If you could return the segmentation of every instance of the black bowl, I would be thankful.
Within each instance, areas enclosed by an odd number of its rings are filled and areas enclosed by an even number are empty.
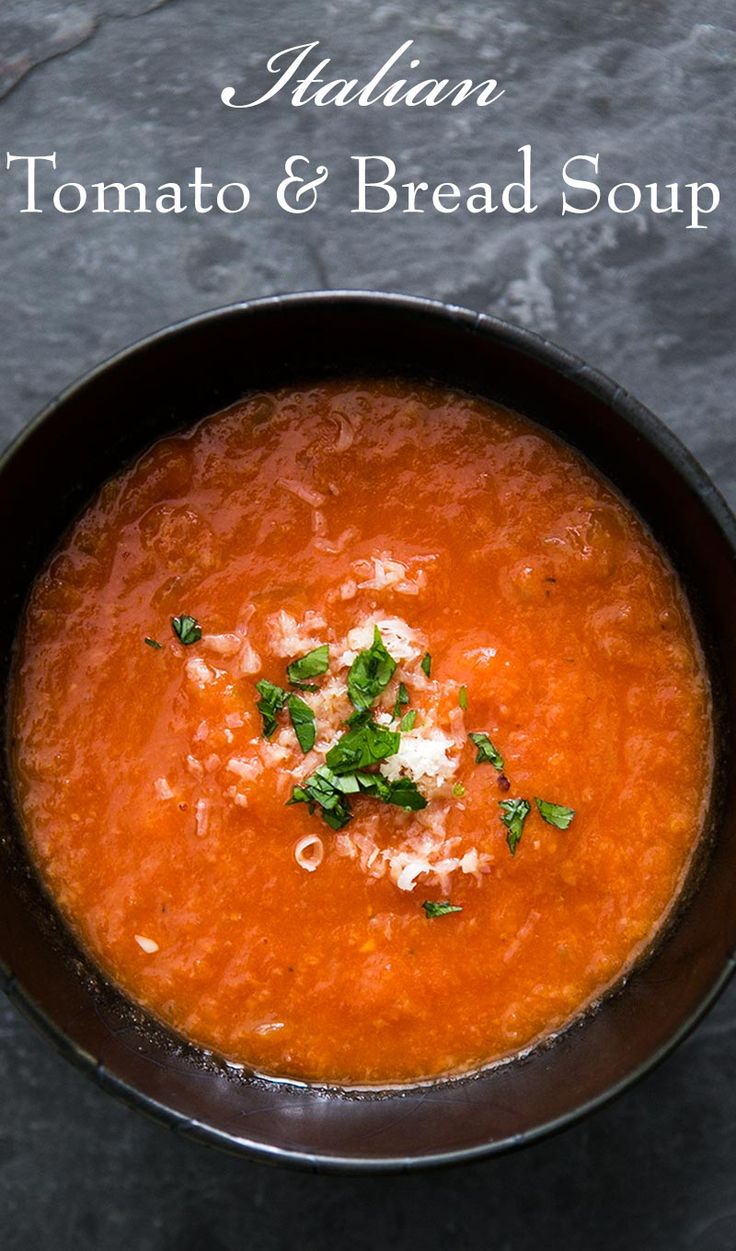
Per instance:
[[[9,996],[63,1051],[113,1094],[168,1123],[177,1133],[263,1158],[331,1169],[383,1170],[466,1160],[527,1143],[602,1104],[661,1059],[697,1021],[733,972],[736,940],[736,777],[732,756],[736,711],[736,523],[709,479],[671,433],[620,388],[553,345],[488,317],[418,299],[358,293],[325,293],[264,300],[207,314],[156,335],[113,358],[65,393],[26,430],[0,464],[0,578],[6,605],[0,621],[1,687],[6,701],[16,627],[30,584],[63,532],[104,480],[154,440],[236,401],[247,391],[340,374],[403,374],[462,388],[509,406],[550,428],[585,454],[637,509],[668,553],[688,593],[707,659],[716,700],[717,773],[707,839],[697,878],[649,956],[601,1006],[534,1053],[469,1078],[380,1093],[351,1094],[259,1079],[235,1072],[170,1034],[105,981],[65,927],[28,861],[14,806],[7,757],[0,778],[0,960]]]

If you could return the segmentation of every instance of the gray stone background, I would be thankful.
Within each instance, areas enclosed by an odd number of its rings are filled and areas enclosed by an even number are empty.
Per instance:
[[[2,0],[0,7],[0,153],[58,153],[58,180],[188,180],[197,163],[215,183],[243,179],[253,187],[253,205],[243,216],[23,216],[20,178],[0,171],[1,348],[0,436],[5,442],[61,387],[126,343],[180,317],[243,298],[315,287],[366,287],[401,290],[461,302],[545,332],[615,377],[659,413],[700,458],[732,503],[736,500],[733,340],[736,329],[736,257],[734,252],[736,12],[730,0],[355,0],[167,0],[145,7],[145,0]],[[55,1055],[5,1003],[0,1009],[0,1242],[4,1250],[227,1251],[236,1248],[492,1247],[505,1251],[545,1248],[729,1251],[736,1246],[736,988],[732,988],[688,1042],[654,1074],[602,1112],[561,1136],[504,1159],[436,1174],[370,1179],[304,1176],[257,1166],[183,1142],[111,1101]],[[426,72],[500,78],[507,96],[487,109],[294,109],[286,99],[239,113],[218,103],[223,85],[260,82],[267,54],[318,37],[340,73],[367,75],[406,38],[414,38]],[[405,178],[505,181],[516,174],[518,145],[532,142],[541,209],[532,217],[353,216],[351,152],[393,155]],[[559,169],[567,155],[601,152],[601,183],[715,179],[724,201],[705,231],[688,231],[682,218],[596,214],[562,220],[558,214]],[[285,157],[298,151],[328,164],[332,174],[315,213],[289,218],[272,200]],[[54,182],[42,176],[42,204]]]

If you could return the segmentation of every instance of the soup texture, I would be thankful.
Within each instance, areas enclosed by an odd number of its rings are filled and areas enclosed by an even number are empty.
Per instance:
[[[405,382],[357,380],[255,396],[159,443],[99,493],[36,582],[24,620],[17,661],[12,732],[18,796],[35,862],[70,924],[107,975],[173,1029],[234,1062],[270,1074],[340,1084],[400,1083],[471,1070],[526,1048],[565,1025],[623,975],[654,936],[677,895],[701,829],[712,776],[709,689],[692,621],[673,571],[638,518],[579,454],[521,417],[467,396]]]

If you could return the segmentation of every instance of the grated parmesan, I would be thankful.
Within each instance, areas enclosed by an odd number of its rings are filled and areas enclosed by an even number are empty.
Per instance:
[[[250,643],[246,637],[242,642],[235,664],[235,676],[241,677],[248,676],[252,676],[260,672],[262,665],[261,658],[259,654]]]
[[[298,840],[294,848],[294,856],[297,863],[300,867],[311,873],[315,872],[322,862],[324,855],[324,847],[322,839],[317,834],[308,834]]]
[[[231,757],[228,762],[226,768],[228,772],[232,773],[244,781],[254,781],[263,771],[263,763],[261,759],[257,757],[249,759],[245,759],[241,757]]]
[[[326,754],[343,733],[352,708],[346,687],[346,671],[360,651],[372,646],[376,626],[388,651],[398,665],[395,678],[374,710],[377,724],[388,727],[396,722],[393,712],[397,682],[405,680],[419,700],[420,725],[401,734],[398,751],[380,764],[380,773],[390,782],[409,777],[429,801],[427,808],[414,813],[395,809],[388,824],[386,814],[361,806],[349,831],[340,832],[324,841],[316,831],[301,838],[294,846],[295,862],[312,874],[329,851],[357,862],[361,872],[374,879],[388,877],[401,891],[412,892],[420,883],[448,892],[455,872],[479,879],[490,872],[493,856],[450,835],[448,819],[458,805],[440,801],[455,777],[466,734],[463,710],[457,706],[455,688],[426,677],[418,662],[427,650],[427,638],[401,617],[373,611],[331,646],[331,669],[315,691],[302,691],[300,696],[314,712],[319,738],[306,757],[299,751],[292,728],[283,722],[273,739],[253,738],[243,753],[226,758],[224,773],[235,779],[236,785],[222,785],[222,794],[234,805],[247,807],[249,787],[267,768],[275,773],[275,794],[285,801],[293,785],[324,763]],[[324,616],[307,610],[300,620],[283,609],[265,618],[266,643],[269,656],[291,660],[321,645],[328,631]],[[230,634],[204,636],[203,647],[233,662],[233,668],[256,673],[262,662],[247,638],[246,628],[252,610],[240,616],[245,623]],[[382,556],[353,564],[356,576],[365,575],[363,589],[395,588],[409,577],[406,564]],[[187,661],[187,676],[198,685],[210,684],[219,673],[197,656]],[[206,771],[214,773],[223,762],[213,751],[202,762],[192,754],[185,759],[190,772],[201,781]],[[195,805],[197,835],[203,837],[211,830],[212,800],[200,798]],[[236,711],[223,716],[226,736],[245,723]],[[335,588],[335,594],[349,598],[358,592],[357,579],[350,579]],[[322,514],[316,513],[313,522],[318,541],[325,541]],[[437,705],[452,702],[444,726],[438,724]],[[476,649],[474,659],[488,661],[494,653],[492,648]],[[208,737],[207,723],[202,722],[194,738]],[[159,779],[156,792],[166,797],[166,779]],[[385,846],[386,829],[391,830],[395,845]]]
[[[275,656],[292,659],[317,647],[323,641],[315,631],[325,631],[326,623],[321,615],[307,611],[301,623],[297,623],[295,618],[283,610],[266,618],[266,627],[268,632],[270,649]]]
[[[217,673],[200,657],[195,656],[188,659],[185,666],[186,675],[189,680],[202,689],[214,682]]]
[[[447,754],[456,747],[454,740],[449,738],[438,728],[424,725],[417,729],[401,735],[399,751],[381,764],[380,770],[389,781],[394,781],[406,774],[417,783],[428,780],[436,789],[440,789],[457,771],[457,762]]]
[[[195,811],[196,833],[198,837],[205,837],[208,831],[210,816],[210,805],[208,800],[200,798],[195,805]]]
[[[397,662],[414,660],[425,651],[426,640],[420,632],[414,630],[401,618],[394,616],[386,617],[379,613],[370,615],[360,626],[355,627],[349,631],[346,639],[347,645],[339,660],[340,667],[350,667],[359,652],[371,646],[375,628],[379,628],[385,647]]]
[[[239,633],[224,633],[222,634],[207,634],[202,636],[201,645],[203,649],[222,657],[230,657],[234,655],[241,649],[242,639]]]

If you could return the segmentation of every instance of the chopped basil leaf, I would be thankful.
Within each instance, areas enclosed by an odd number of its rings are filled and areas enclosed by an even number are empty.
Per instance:
[[[332,783],[337,790],[344,794],[352,794],[357,793],[361,790],[358,776],[354,774],[340,775],[332,774]],[[321,766],[326,772],[328,766]]]
[[[477,751],[475,763],[478,764],[488,762],[500,771],[504,768],[504,762],[502,757],[487,734],[483,733],[470,733],[468,736],[476,747]]]
[[[426,652],[420,664],[420,667],[425,674],[428,679],[431,674],[432,657],[430,653]]]
[[[288,700],[288,706],[291,723],[303,752],[307,754],[313,747],[316,740],[316,724],[314,712],[298,695],[291,694]]]
[[[373,643],[370,648],[360,652],[353,662],[348,675],[348,692],[351,702],[358,711],[362,711],[370,707],[378,696],[390,682],[396,668],[396,663],[385,648],[379,630],[375,626]]]
[[[398,689],[396,701],[394,706],[393,715],[394,719],[400,716],[402,706],[409,704],[410,700],[409,694],[407,689],[403,682],[400,681]]]
[[[457,798],[461,798],[465,795],[466,791],[464,785],[458,782],[454,784],[453,789],[453,796]]]
[[[571,823],[575,814],[575,810],[565,806],[552,803],[535,797],[535,804],[543,820],[549,824],[561,830],[566,830]]]
[[[144,636],[144,643],[153,649],[160,650],[162,649],[162,645],[156,640],[149,636]]]
[[[357,727],[363,725],[368,721],[372,719],[372,710],[368,707],[367,709],[357,710],[352,713],[347,719],[346,724],[351,727]]]
[[[277,717],[283,708],[288,698],[288,693],[278,686],[263,678],[255,686],[261,697],[257,702],[256,706],[263,720],[262,735],[269,740],[277,728]]]
[[[428,801],[419,791],[415,782],[408,778],[400,778],[389,782],[389,793],[384,797],[384,802],[390,803],[410,811],[418,811],[427,807]]]
[[[400,742],[400,734],[368,720],[358,724],[346,732],[327,753],[326,762],[330,769],[342,774],[366,768],[395,754],[398,750]]]
[[[459,688],[458,701],[460,707],[463,711],[467,710],[468,705],[467,692],[467,687],[464,685]]]
[[[356,777],[361,789],[371,795],[385,803],[390,803],[411,811],[419,811],[426,807],[428,801],[419,791],[414,780],[407,778],[399,778],[393,781],[388,781],[380,773],[372,774],[358,773]]]
[[[329,666],[329,645],[325,644],[318,647],[301,657],[291,662],[287,667],[287,674],[290,683],[304,689],[303,684],[309,679],[324,674]]]
[[[413,729],[416,719],[417,714],[416,710],[411,710],[404,715],[399,725],[399,732],[409,732]]]
[[[500,819],[507,828],[507,842],[510,852],[514,856],[518,844],[522,836],[525,821],[530,811],[530,805],[527,800],[521,798],[498,802],[501,809]]]
[[[286,806],[303,802],[308,803],[312,812],[317,805],[325,822],[334,830],[339,830],[351,820],[352,815],[347,801],[344,797],[344,790],[356,791],[358,788],[353,779],[339,779],[325,766],[321,766],[300,786],[295,786]],[[345,781],[352,784],[348,787],[344,786]]]
[[[331,829],[338,831],[344,827],[352,818],[352,814],[347,803],[343,801],[340,805],[331,810],[321,809],[322,818]]]
[[[430,901],[428,900],[423,902],[422,906],[428,918],[434,918],[443,916],[452,913],[460,912],[463,910],[461,906],[451,904],[449,901]]]
[[[191,645],[199,641],[202,636],[202,632],[201,627],[194,617],[187,615],[182,615],[171,618],[171,623],[174,634],[182,644],[186,646]]]

